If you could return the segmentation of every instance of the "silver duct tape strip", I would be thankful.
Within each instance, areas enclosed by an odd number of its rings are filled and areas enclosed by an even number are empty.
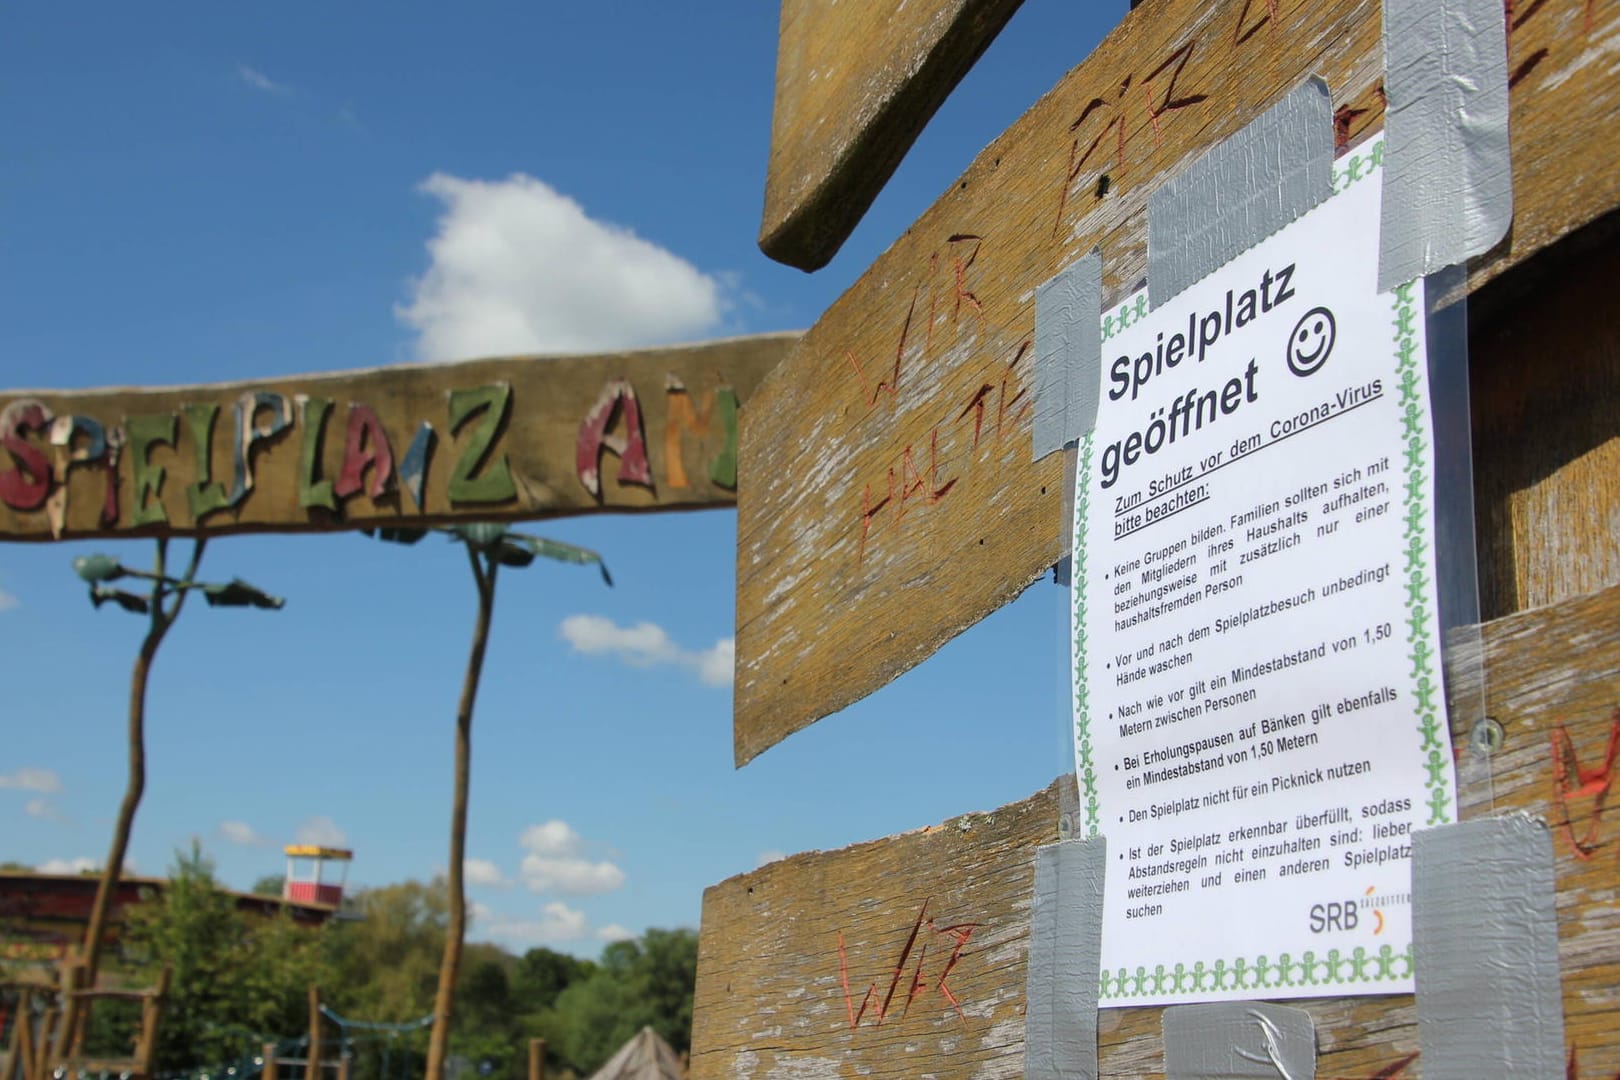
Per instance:
[[[1382,291],[1488,251],[1506,235],[1512,216],[1506,29],[1502,0],[1386,0],[1382,6],[1386,100],[1384,167],[1378,287]]]
[[[1026,996],[1025,1080],[1094,1080],[1098,1075],[1097,1020],[1103,893],[1107,849],[1105,836],[1081,840],[1067,840],[1037,849]]]
[[[1174,1006],[1163,1011],[1162,1026],[1167,1080],[1314,1080],[1316,1073],[1315,1023],[1308,1011],[1251,1001],[1200,1005]]]
[[[1562,1080],[1565,1074],[1563,1019],[1558,951],[1553,844],[1547,826],[1523,814],[1474,820],[1417,832],[1413,836],[1414,934],[1417,1015],[1424,1080],[1476,1080],[1481,1077],[1512,1077],[1516,1080]]]
[[[1156,307],[1298,218],[1331,195],[1334,142],[1331,98],[1325,82],[1313,76],[1291,91],[1275,106],[1207,153],[1148,197],[1148,287],[1150,303]]]
[[[1078,439],[1094,428],[1101,382],[1101,255],[1094,250],[1037,287],[1036,296],[1033,456],[1036,461]]]

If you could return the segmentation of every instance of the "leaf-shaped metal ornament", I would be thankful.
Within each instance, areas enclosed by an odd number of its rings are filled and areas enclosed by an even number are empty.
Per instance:
[[[508,543],[519,543],[535,555],[578,565],[597,565],[606,584],[611,586],[613,582],[604,561],[598,553],[589,549],[545,538],[516,533],[508,533],[506,539]]]
[[[147,597],[99,584],[92,584],[90,594],[93,605],[98,608],[105,602],[110,600],[126,611],[139,614],[147,614],[151,610]]]
[[[496,562],[503,566],[520,568],[529,566],[536,559],[536,554],[525,546],[508,540],[498,544],[490,550]]]
[[[85,582],[107,582],[123,577],[128,571],[113,557],[101,553],[76,557],[72,562],[73,571]]]
[[[203,586],[205,601],[211,606],[242,607],[252,607],[264,609],[281,609],[285,602],[282,598],[273,596],[238,578],[226,584]]]

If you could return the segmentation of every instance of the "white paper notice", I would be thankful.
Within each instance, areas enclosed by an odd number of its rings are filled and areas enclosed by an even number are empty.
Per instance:
[[[1433,542],[1433,467],[1422,282],[1378,294],[1379,151],[1377,144],[1336,164],[1336,195],[1301,219],[1152,312],[1141,294],[1105,315],[1101,406],[1094,432],[1081,443],[1075,502],[1074,671],[1076,762],[1082,793],[1082,835],[1108,835],[1100,1006],[1411,992],[1411,830],[1453,820],[1455,789],[1440,671]]]

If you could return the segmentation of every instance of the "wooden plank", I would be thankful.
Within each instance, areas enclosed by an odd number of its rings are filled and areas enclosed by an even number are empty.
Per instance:
[[[0,392],[0,540],[40,540],[129,535],[206,535],[258,531],[309,531],[551,517],[599,511],[665,510],[730,505],[736,497],[737,402],[750,398],[763,376],[797,340],[797,333],[780,333],[682,346],[599,355],[507,358],[176,388]]]
[[[1471,328],[1471,379],[1482,616],[1491,618],[1599,589],[1620,579],[1620,406],[1620,320],[1613,316],[1613,297],[1620,294],[1620,247],[1602,242],[1568,253],[1529,290],[1478,306],[1485,309]],[[1511,274],[1487,290],[1511,287]],[[1557,357],[1551,369],[1537,360]],[[1593,230],[1606,237],[1611,229]]]
[[[704,899],[693,1038],[692,1080],[846,1077],[1017,1077],[1023,1074],[1023,1007],[1035,846],[1055,840],[1061,793],[1057,783],[1026,801],[922,830],[833,852],[798,855],[709,888]],[[1487,714],[1503,725],[1505,740],[1493,760],[1493,784],[1463,788],[1464,817],[1518,809],[1545,818],[1554,829],[1565,1019],[1574,1077],[1608,1078],[1620,1068],[1620,911],[1612,901],[1620,882],[1620,824],[1602,808],[1616,765],[1611,737],[1620,729],[1620,588],[1486,624],[1482,638]],[[1409,996],[1298,1001],[1316,1018],[1323,1078],[1421,1077],[1421,1060],[1402,1071],[1389,1071],[1419,1051],[1413,1002]],[[1101,1011],[1099,1039],[1103,1077],[1162,1076],[1159,1008]],[[966,924],[973,929],[954,964],[949,963],[959,936],[943,929]],[[1459,700],[1478,693],[1477,682],[1454,675]],[[1468,739],[1467,722],[1459,722],[1453,738],[1460,745]],[[1587,793],[1576,794],[1578,768],[1587,772]],[[939,990],[942,981],[960,1004],[960,1013]],[[912,997],[919,969],[923,988]]]
[[[1096,245],[1103,249],[1105,300],[1135,286],[1145,276],[1147,194],[1314,72],[1333,90],[1338,128],[1347,142],[1381,125],[1379,7],[1373,0],[1167,1],[1129,14],[1098,50],[985,151],[951,189],[838,300],[761,388],[743,428],[744,490],[739,506],[736,757],[739,764],[812,721],[861,698],[932,654],[944,641],[1016,596],[1064,554],[1063,465],[1059,456],[1029,460],[1034,287]],[[1620,43],[1620,5],[1548,0],[1519,10],[1511,39],[1511,124],[1516,208],[1511,236],[1470,268],[1475,290],[1620,204],[1620,133],[1606,120],[1620,109],[1620,69],[1605,59]],[[1615,322],[1587,317],[1579,324],[1591,333]],[[1534,303],[1512,313],[1537,318]],[[1585,528],[1565,517],[1556,528]]]
[[[782,0],[771,145],[759,245],[770,258],[807,271],[824,267],[847,238],[934,112],[1011,17],[1022,0],[886,0],[853,4],[827,0]]]

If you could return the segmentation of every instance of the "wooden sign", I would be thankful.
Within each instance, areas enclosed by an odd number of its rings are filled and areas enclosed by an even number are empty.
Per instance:
[[[1105,302],[1141,282],[1146,271],[1146,196],[1311,74],[1323,76],[1333,92],[1337,132],[1346,147],[1382,123],[1380,11],[1374,0],[1168,0],[1131,12],[1094,53],[982,154],[955,185],[842,296],[762,386],[743,428],[743,491],[740,502],[735,760],[741,765],[791,732],[859,699],[931,655],[943,642],[1017,596],[1065,554],[1065,469],[1060,455],[1031,461],[1034,288],[1095,246],[1103,252]],[[1620,135],[1609,119],[1620,110],[1620,70],[1601,59],[1620,26],[1620,6],[1580,0],[1546,0],[1516,12],[1509,37],[1514,217],[1511,237],[1470,267],[1475,290],[1620,204]],[[1533,289],[1529,275],[1475,295],[1474,323],[1506,315],[1535,320],[1570,283]],[[1585,345],[1560,360],[1593,372],[1603,365],[1601,345]],[[1542,362],[1514,353],[1495,370],[1514,374]],[[1613,320],[1580,333],[1613,341]],[[1476,340],[1475,370],[1493,370],[1478,359],[1498,343]]]
[[[807,271],[821,268],[836,254],[934,112],[1011,17],[1022,0],[893,0],[840,4],[833,0],[782,0],[772,138],[759,246],[770,258]]]
[[[692,1047],[692,1080],[845,1076],[1005,1078],[1023,1076],[1025,991],[1035,846],[1056,840],[1061,788],[1058,783],[1022,803],[840,851],[799,855],[709,888],[704,899]],[[1605,811],[1620,742],[1620,588],[1487,624],[1483,636],[1486,714],[1502,725],[1503,741],[1492,759],[1493,804],[1482,786],[1461,791],[1464,818],[1521,809],[1550,823],[1556,852],[1560,959],[1570,1078],[1606,1080],[1620,1071],[1620,1000],[1614,992],[1620,933],[1611,898],[1620,887],[1620,820]],[[1413,997],[1405,996],[1290,1000],[1313,1013],[1320,1043],[1317,1076],[1355,1080],[1423,1076]],[[1163,1075],[1160,1008],[1125,1008],[1098,1014],[1101,1077]],[[1460,701],[1480,691],[1473,684],[1460,686]],[[1453,733],[1458,746],[1471,738],[1466,727]]]
[[[786,333],[604,355],[508,358],[179,388],[0,392],[0,540],[153,534],[206,535],[253,531],[306,531],[548,517],[604,510],[657,510],[726,505],[735,501],[738,408],[799,335]]]

